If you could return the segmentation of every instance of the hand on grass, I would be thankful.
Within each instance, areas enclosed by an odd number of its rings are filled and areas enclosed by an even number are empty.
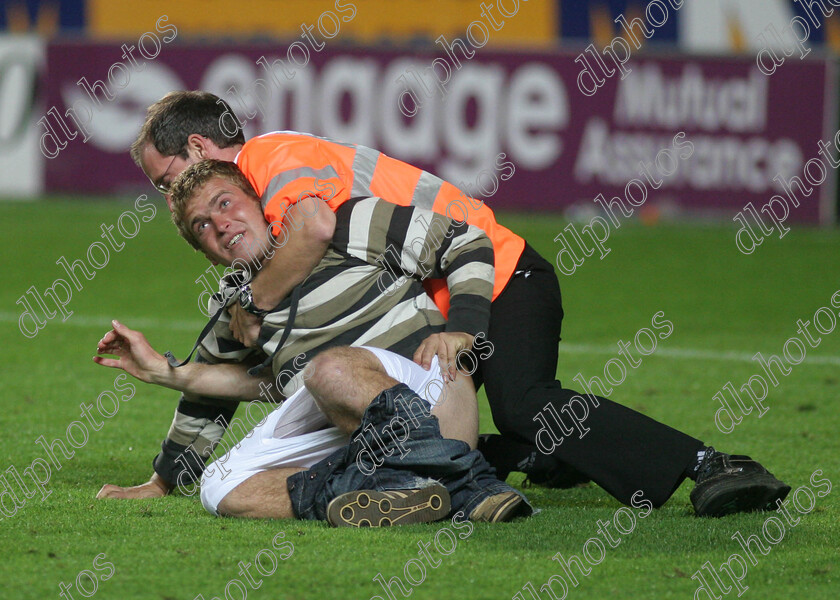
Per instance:
[[[140,485],[129,487],[122,487],[110,484],[104,485],[95,497],[99,499],[111,498],[116,499],[136,499],[161,497],[167,495],[173,487],[155,473],[149,481]]]

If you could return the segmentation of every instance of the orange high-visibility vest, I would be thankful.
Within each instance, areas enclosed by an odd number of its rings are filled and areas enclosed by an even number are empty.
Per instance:
[[[493,212],[482,201],[469,197],[453,185],[421,169],[364,146],[336,141],[298,132],[285,131],[266,134],[250,139],[235,160],[261,198],[266,218],[270,222],[281,221],[290,205],[308,196],[320,197],[334,210],[350,198],[364,196],[376,196],[399,205],[425,208],[459,221],[464,221],[485,231],[493,244],[495,257],[495,276],[493,300],[499,295],[511,277],[525,246],[525,240],[496,222]],[[445,280],[426,281],[426,288],[444,315],[448,312],[449,296]]]

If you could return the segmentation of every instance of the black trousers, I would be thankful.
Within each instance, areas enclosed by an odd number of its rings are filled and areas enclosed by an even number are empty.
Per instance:
[[[555,377],[563,312],[560,288],[553,266],[527,244],[517,266],[517,273],[492,304],[488,340],[494,344],[493,353],[481,362],[474,376],[477,385],[484,384],[495,424],[503,437],[536,449],[536,437],[544,422],[553,423],[546,406],[550,404],[557,415],[563,415],[563,408],[581,393],[565,388]],[[702,442],[626,407],[601,397],[596,397],[598,407],[589,398],[589,415],[581,425],[589,431],[581,438],[577,429],[554,446],[551,456],[560,463],[578,470],[623,503],[629,504],[634,493],[639,490],[656,506],[663,504],[683,481],[686,469],[704,446]],[[578,415],[582,415],[582,403],[580,399],[570,408]],[[574,429],[572,422],[566,418],[566,429]],[[543,414],[542,422],[534,419],[539,413]]]

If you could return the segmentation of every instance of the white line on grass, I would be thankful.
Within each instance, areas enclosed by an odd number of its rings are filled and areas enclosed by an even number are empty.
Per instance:
[[[753,354],[731,351],[725,352],[704,350],[688,348],[661,348],[656,350],[655,355],[669,358],[695,360],[713,360],[731,362],[755,362],[752,358]],[[560,353],[573,354],[602,354],[607,355],[616,354],[616,346],[602,346],[571,344],[563,342],[559,346]],[[834,356],[815,356],[807,355],[802,364],[825,365],[840,365],[840,357]]]
[[[78,314],[73,314],[67,321],[55,320],[47,322],[47,327],[60,326],[72,326],[84,328],[97,328],[108,329],[113,318],[117,318],[124,324],[132,329],[159,328],[182,331],[194,331],[197,335],[208,321],[204,320],[168,320],[144,317],[133,317],[120,315],[104,316],[90,316]],[[11,322],[17,324],[20,314],[0,311],[0,322]]]
[[[667,358],[691,360],[706,360],[753,363],[752,354],[732,351],[725,352],[685,348],[658,348],[654,355]],[[199,333],[207,322],[202,320],[167,320],[144,317],[119,317],[124,324],[135,329],[158,328]],[[59,325],[87,328],[108,329],[112,317],[102,316],[90,316],[75,314],[66,321],[49,321],[48,326]],[[611,355],[616,353],[615,346],[599,346],[562,342],[559,346],[560,354],[582,354]],[[815,356],[807,355],[802,364],[823,365],[840,365],[840,356]],[[0,311],[0,322],[17,323],[19,315],[14,313]]]

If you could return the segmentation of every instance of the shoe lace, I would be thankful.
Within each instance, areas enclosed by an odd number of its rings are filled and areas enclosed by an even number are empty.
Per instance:
[[[697,470],[697,480],[699,481],[709,475],[713,469],[715,464],[723,455],[715,450],[713,447],[709,446],[706,450]]]

